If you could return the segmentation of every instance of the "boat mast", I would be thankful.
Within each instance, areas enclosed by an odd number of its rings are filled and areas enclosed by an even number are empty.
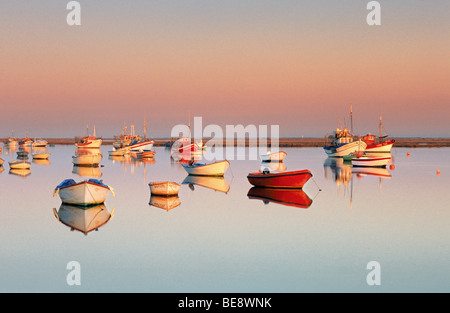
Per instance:
[[[350,112],[351,126],[351,133],[353,137],[353,120],[352,115],[353,117],[352,110],[352,104],[351,107]]]
[[[379,129],[380,135],[378,136],[382,137],[382,115],[380,115],[379,125]]]

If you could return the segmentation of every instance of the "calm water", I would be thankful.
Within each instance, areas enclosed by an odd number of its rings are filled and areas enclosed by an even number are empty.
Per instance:
[[[251,187],[246,178],[247,173],[261,169],[258,161],[232,161],[223,181],[218,182],[225,192],[209,189],[216,181],[203,181],[204,186],[183,184],[179,194],[179,205],[168,211],[150,204],[149,182],[163,180],[182,182],[188,176],[180,164],[171,162],[169,150],[157,147],[154,162],[144,163],[107,157],[111,146],[102,146],[103,158],[100,169],[81,172],[72,166],[71,157],[76,150],[73,146],[47,147],[50,164],[32,163],[30,175],[24,177],[10,173],[7,162],[16,159],[16,152],[3,149],[4,168],[0,170],[0,292],[303,292],[449,292],[450,184],[449,149],[392,149],[395,168],[376,173],[352,173],[351,166],[328,160],[321,148],[283,149],[287,154],[284,164],[288,170],[309,169],[315,176],[304,187],[306,200],[297,207],[247,197]],[[115,197],[109,195],[102,210],[86,214],[89,226],[113,213],[113,217],[97,229],[85,234],[64,224],[62,220],[69,214],[81,214],[80,210],[61,207],[61,198],[52,196],[54,187],[66,178],[80,180],[101,175],[104,182],[115,189]],[[70,261],[78,261],[81,267],[81,286],[69,286],[65,279],[70,271],[66,267]],[[370,261],[377,261],[381,267],[380,285],[368,286],[366,278],[370,271],[366,267]]]

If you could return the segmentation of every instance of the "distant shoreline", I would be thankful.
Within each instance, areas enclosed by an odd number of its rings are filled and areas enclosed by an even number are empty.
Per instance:
[[[450,138],[433,138],[411,137],[392,137],[389,139],[394,139],[395,141],[394,147],[408,147],[412,148],[429,147],[450,147]],[[332,141],[324,137],[323,138],[311,137],[298,138],[292,137],[284,137],[279,139],[279,147],[322,147]],[[75,138],[44,138],[50,145],[74,145],[76,141]],[[238,139],[240,140],[234,139],[234,146],[247,146],[251,144],[256,147],[258,140]],[[155,141],[154,146],[164,146],[173,142],[174,140],[170,138],[151,138]],[[114,139],[110,138],[103,138],[103,145],[112,145]],[[206,143],[209,139],[204,137],[202,142]],[[3,142],[8,138],[2,138],[0,141]],[[226,146],[226,140],[224,140],[222,145]],[[270,140],[267,140],[267,145],[270,145]]]

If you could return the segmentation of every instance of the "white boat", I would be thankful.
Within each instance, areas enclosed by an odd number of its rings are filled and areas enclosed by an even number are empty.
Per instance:
[[[32,155],[33,159],[48,159],[50,157],[50,153],[36,153]]]
[[[357,141],[353,141],[353,136],[344,136],[342,137],[338,137],[334,140],[332,145],[324,146],[324,150],[329,157],[343,157],[353,153],[361,153],[365,151],[367,144],[363,140],[359,139]],[[339,129],[336,131],[339,132]]]
[[[80,155],[72,156],[72,161],[74,165],[81,166],[98,166],[102,158],[102,154],[82,154],[84,155]]]
[[[150,182],[149,184],[150,190],[152,195],[167,196],[173,196],[178,194],[181,185],[177,183],[168,181],[164,181],[166,182]]]
[[[100,138],[95,137],[91,136],[88,136],[84,137],[79,141],[75,144],[78,148],[98,148],[100,147],[102,143],[102,139]]]
[[[41,138],[35,138],[32,144],[32,147],[46,147],[48,142],[45,140]]]
[[[104,184],[101,180],[93,179],[82,181],[77,183],[72,179],[66,179],[55,188],[53,195],[59,194],[60,197],[63,203],[73,204],[78,205],[83,205],[85,206],[90,205],[103,204],[105,200],[110,191],[114,195],[113,188],[109,186]]]
[[[29,169],[31,167],[31,163],[24,160],[19,160],[17,161],[13,161],[9,162],[9,165],[11,169]]]
[[[129,145],[127,148],[132,151],[149,150],[151,150],[153,147],[154,141],[152,140],[143,140],[139,141],[136,141]]]
[[[230,164],[231,163],[227,160],[223,160],[225,161],[220,161],[208,164],[202,164],[198,163],[190,164],[186,164],[182,163],[183,168],[186,170],[189,175],[210,176],[224,176],[224,175]]]
[[[261,161],[266,162],[279,162],[283,161],[283,160],[287,154],[283,151],[280,151],[272,153],[269,151],[265,154],[260,155]]]
[[[387,164],[391,161],[391,157],[376,157],[362,156],[355,158],[351,159],[352,165],[358,167],[386,167]]]

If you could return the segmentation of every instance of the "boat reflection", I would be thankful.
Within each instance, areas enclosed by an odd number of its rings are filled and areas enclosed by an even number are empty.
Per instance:
[[[102,173],[100,167],[87,167],[74,165],[72,173],[76,174],[82,177],[101,177],[102,175]]]
[[[178,207],[181,203],[181,202],[178,196],[163,196],[151,195],[149,202],[149,206],[153,206],[169,211],[176,207]]]
[[[305,209],[309,208],[312,204],[312,199],[301,189],[291,189],[271,188],[257,187],[253,187],[249,190],[247,195],[249,199],[255,199],[262,200],[266,204],[270,203],[270,202],[287,206],[296,207]]]
[[[23,177],[24,178],[30,175],[31,174],[31,170],[29,168],[27,169],[10,169],[9,174],[10,174]]]
[[[352,176],[352,167],[351,162],[344,162],[343,158],[332,158],[328,157],[324,163],[324,175],[326,179],[329,179],[329,172],[331,172],[332,178],[338,186],[342,185],[347,186],[351,180]]]
[[[46,165],[46,166],[51,164],[50,160],[48,159],[37,159],[33,158],[32,161],[34,163],[40,165]]]
[[[114,214],[114,208],[110,213],[106,208],[105,204],[94,206],[86,207],[86,208],[74,205],[66,204],[62,203],[58,211],[54,207],[53,212],[58,221],[70,228],[71,231],[75,230],[83,233],[86,235],[90,232],[98,229],[103,226],[113,218]]]
[[[217,191],[222,192],[227,194],[230,189],[230,187],[226,180],[223,176],[199,176],[187,175],[182,184],[187,184],[191,190],[195,189],[194,185],[196,185]]]
[[[392,176],[388,169],[387,168],[367,167],[353,167],[352,169],[352,173],[356,175],[359,178],[366,176],[374,176],[382,178],[391,178]]]
[[[260,167],[260,171],[269,170],[269,172],[283,172],[287,170],[287,168],[283,161],[279,161],[281,162],[261,162]]]

